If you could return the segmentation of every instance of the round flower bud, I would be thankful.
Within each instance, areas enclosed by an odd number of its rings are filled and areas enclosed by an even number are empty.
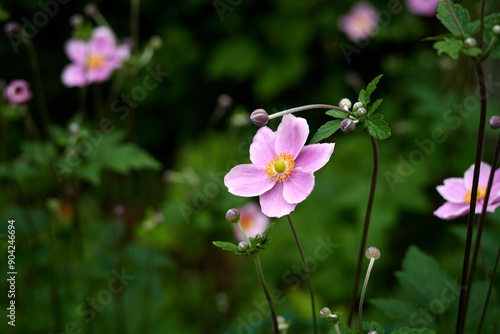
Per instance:
[[[97,5],[94,3],[89,3],[84,7],[84,11],[86,15],[91,16],[97,13],[98,9]]]
[[[356,111],[364,106],[362,102],[356,102],[353,106],[353,112],[357,112]]]
[[[251,120],[255,125],[260,126],[265,126],[269,120],[269,117],[267,113],[264,109],[255,109],[257,110],[253,111],[250,117]]]
[[[284,324],[286,321],[284,317],[280,315],[281,316],[277,316],[276,318],[278,325]]]
[[[320,311],[320,315],[323,319],[324,318],[330,317],[331,313],[331,310],[329,308],[325,307]]]
[[[354,130],[355,126],[355,123],[350,119],[345,119],[341,121],[340,126],[340,130],[346,134]]]
[[[378,334],[377,331],[373,330],[369,332],[367,333],[369,334]]]
[[[6,24],[4,28],[6,33],[9,35],[15,36],[17,37],[21,35],[22,33],[22,29],[21,25],[18,22],[12,21]]]
[[[232,104],[232,99],[229,95],[225,94],[223,94],[219,96],[217,102],[218,106],[223,109],[226,110],[230,108]]]
[[[243,252],[244,251],[249,248],[249,246],[247,242],[245,241],[241,241],[238,245],[238,250]]]
[[[339,105],[341,108],[346,109],[350,109],[352,105],[351,101],[349,99],[345,98],[344,98],[340,100]]]
[[[472,47],[476,46],[477,43],[475,39],[471,37],[470,37],[466,39],[464,43],[466,47]]]
[[[233,209],[228,210],[226,214],[226,221],[232,224],[232,223],[236,223],[239,221],[240,217],[240,212],[236,209],[233,208]]]
[[[77,14],[70,16],[70,25],[74,27],[77,27],[81,25],[84,21],[83,17],[81,15]]]
[[[155,35],[150,38],[149,42],[152,48],[153,47],[155,49],[159,49],[162,45],[163,44],[163,40],[159,36]]]
[[[376,261],[377,260],[380,258],[380,251],[375,247],[370,247],[366,250],[365,254],[368,259],[372,259],[373,257]]]
[[[359,108],[356,113],[357,113],[358,116],[362,116],[366,114],[366,109],[364,108]]]
[[[80,129],[79,124],[75,123],[71,123],[68,127],[68,131],[73,134],[78,133]]]
[[[500,127],[500,116],[494,115],[489,120],[489,126],[493,129],[499,129]]]
[[[258,238],[265,239],[265,235],[261,232],[260,232],[256,234],[255,238]]]
[[[493,34],[498,35],[496,36],[500,36],[500,25],[494,25],[492,29]]]

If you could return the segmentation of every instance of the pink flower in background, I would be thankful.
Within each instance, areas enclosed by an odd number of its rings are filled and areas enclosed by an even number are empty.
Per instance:
[[[115,38],[110,29],[106,27],[96,27],[93,31],[91,39],[87,42],[77,39],[70,39],[65,46],[65,52],[72,63],[64,68],[61,79],[64,85],[68,87],[81,87],[96,82],[102,82],[108,79],[112,75],[113,71],[121,66],[122,61],[130,57],[130,46],[125,44],[117,46]]]
[[[261,127],[257,132],[250,147],[250,159],[252,163],[235,166],[224,178],[224,182],[229,192],[235,195],[246,197],[259,196],[262,212],[269,217],[281,217],[288,214],[294,210],[297,204],[306,199],[314,188],[314,172],[323,167],[329,160],[334,150],[334,144],[315,144],[304,146],[310,130],[305,119],[296,117],[291,114],[286,114],[283,118],[276,132],[272,131],[269,127]]]
[[[343,31],[352,41],[357,42],[361,41],[373,35],[377,27],[379,19],[379,15],[374,7],[368,3],[364,2],[359,2],[353,7],[349,13],[341,17],[338,22],[339,29]]]
[[[240,219],[239,221],[247,236],[248,237],[255,237],[259,233],[264,232],[270,223],[270,219],[265,215],[261,211],[258,205],[252,202],[242,207],[237,208],[240,213]],[[236,224],[232,224],[233,228],[236,238],[240,241],[244,241],[244,238],[238,228]]]
[[[18,80],[14,80],[7,85],[4,90],[4,96],[7,101],[11,104],[15,105],[25,103],[32,99],[32,93],[30,89],[29,83],[27,81],[20,79],[16,79]]]
[[[469,211],[472,184],[473,178],[474,164],[465,173],[463,178],[449,178],[444,180],[444,185],[438,186],[437,190],[447,202],[435,211],[433,214],[442,219],[448,220],[456,218],[460,216],[466,215]],[[487,186],[489,175],[492,168],[486,163],[482,162],[480,166],[480,173],[478,185],[478,190],[476,208],[476,214],[481,213]],[[500,205],[500,168],[495,173],[487,209],[487,211],[492,212]]]
[[[414,14],[424,16],[432,16],[436,14],[437,10],[437,2],[442,0],[406,0],[406,5],[407,3],[408,10]]]

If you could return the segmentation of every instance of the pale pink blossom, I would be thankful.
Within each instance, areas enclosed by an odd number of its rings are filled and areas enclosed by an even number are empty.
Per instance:
[[[15,105],[25,103],[32,99],[32,93],[30,89],[29,83],[27,81],[20,79],[16,79],[18,80],[14,80],[7,85],[4,90],[4,96],[7,101],[11,104]]]
[[[379,20],[379,16],[375,8],[371,4],[364,2],[358,2],[351,10],[350,12],[340,18],[338,22],[339,29],[343,31],[352,41],[357,42],[361,41],[370,37],[375,33]]]
[[[437,10],[437,2],[442,0],[406,0],[406,3],[409,11],[414,14],[424,16],[432,16],[436,14]]]
[[[323,167],[329,160],[334,150],[334,143],[305,145],[309,132],[309,128],[305,119],[296,117],[291,114],[286,114],[283,118],[277,130],[273,131],[267,126],[261,127],[257,132],[250,147],[250,156],[251,164],[245,164],[234,167],[224,178],[224,182],[230,193],[239,196],[248,197],[259,196],[260,203],[262,212],[269,217],[281,217],[288,214],[294,210],[297,204],[306,199],[313,190],[315,181],[314,172]]]
[[[252,237],[254,238],[259,233],[263,233],[270,223],[270,219],[265,215],[261,212],[260,208],[257,204],[252,202],[244,206],[238,208],[240,215],[239,221],[248,238]],[[235,236],[240,242],[245,240],[236,224],[232,224]]]

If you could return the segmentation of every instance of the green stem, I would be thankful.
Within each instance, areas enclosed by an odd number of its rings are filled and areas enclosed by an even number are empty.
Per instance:
[[[357,267],[355,277],[355,281],[351,297],[350,308],[348,319],[348,325],[350,326],[354,312],[357,293],[360,279],[363,260],[366,246],[366,242],[368,233],[371,216],[377,181],[378,172],[379,164],[379,156],[378,147],[376,139],[371,136],[370,137],[372,145],[373,155],[373,169],[370,192],[366,210],[361,241],[360,247],[359,249]]]
[[[488,57],[490,53],[495,45],[498,39],[499,38],[495,35],[494,34],[489,44],[487,49],[486,50],[478,59],[479,62],[481,62]]]
[[[251,247],[251,243],[248,238],[244,230],[239,221],[236,223],[238,228],[246,242],[248,246],[249,249]]]
[[[308,266],[306,262],[304,254],[297,235],[292,221],[290,215],[287,215],[287,218],[298,249],[302,262],[303,267],[308,285],[311,302],[312,311],[313,325],[313,330],[314,334],[317,334],[316,311],[315,308],[314,294],[312,285],[309,271]]]
[[[478,46],[481,50],[482,49],[483,41],[484,18],[485,6],[485,0],[483,0],[481,1],[480,14],[480,27],[478,35]]]
[[[367,286],[372,268],[375,261],[375,258],[371,258],[370,261],[366,274],[364,282],[362,289],[359,305],[358,312],[358,319],[359,333],[363,332],[362,331],[362,312],[365,295]]]
[[[267,300],[271,314],[275,334],[279,334],[279,330],[278,326],[276,313],[274,307],[271,296],[268,289],[264,276],[258,253],[256,253],[253,257],[255,264],[259,280]]]
[[[471,195],[468,219],[467,231],[464,254],[460,290],[459,303],[456,328],[456,334],[463,334],[466,315],[466,301],[467,289],[469,281],[468,278],[470,255],[472,245],[473,229],[476,206],[479,176],[482,157],[485,128],[487,105],[485,79],[481,63],[476,62],[476,70],[478,74],[478,78],[480,91],[480,118],[478,128],[478,133],[476,147],[476,152],[474,168],[473,181],[471,191]]]
[[[311,105],[308,105],[289,109],[269,115],[269,120],[286,115],[291,113],[298,112],[306,110],[315,109],[332,109],[340,111],[346,113],[347,115],[354,116],[354,114],[353,113],[339,107],[331,105],[323,104],[315,104]]]
[[[490,297],[492,293],[492,289],[493,287],[496,274],[498,268],[498,264],[500,256],[500,247],[499,247],[496,258],[493,271],[491,280],[490,282],[488,291],[485,303],[483,309],[478,329],[478,333],[481,333],[482,327],[486,313]]]
[[[463,38],[464,37],[465,39],[465,34],[456,17],[455,14],[452,9],[451,5],[450,0],[445,0],[448,10],[449,11],[452,18],[455,24],[459,30]]]

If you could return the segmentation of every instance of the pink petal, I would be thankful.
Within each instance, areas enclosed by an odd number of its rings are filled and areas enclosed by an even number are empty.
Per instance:
[[[305,119],[296,117],[291,114],[283,115],[282,121],[278,127],[276,137],[275,150],[277,154],[283,153],[290,154],[295,159],[304,146],[309,132],[309,128]]]
[[[464,215],[468,213],[469,209],[469,204],[463,203],[465,204],[459,204],[446,202],[434,212],[434,216],[435,215],[440,218],[446,220],[450,220]]]
[[[250,147],[250,158],[251,162],[255,164],[266,165],[270,160],[276,156],[275,146],[276,138],[276,132],[272,131],[269,127],[261,127],[257,132]]]
[[[71,64],[64,68],[61,78],[62,81],[65,86],[70,87],[81,87],[86,85],[86,78],[84,68],[80,66]]]
[[[318,144],[307,145],[303,147],[298,156],[295,160],[295,166],[307,170],[314,172],[318,170],[324,166],[329,160],[334,150],[335,144],[322,143]]]
[[[117,56],[121,66],[121,62],[126,59],[130,58],[131,48],[129,45],[124,45],[126,44],[118,46],[117,51]]]
[[[108,80],[111,76],[114,70],[114,68],[110,66],[108,65],[110,64],[105,64],[102,68],[96,69],[89,69],[87,72],[87,77],[88,83],[101,82]]]
[[[92,36],[89,42],[89,45],[92,52],[95,52],[109,56],[113,56],[117,53],[115,37],[109,28],[101,26],[94,29]]]
[[[460,178],[449,178],[444,180],[444,185],[436,187],[438,191],[445,200],[452,203],[465,203],[465,197],[467,193],[468,189],[466,189],[464,184],[464,180]]]
[[[296,208],[296,204],[291,204],[285,201],[283,197],[283,183],[276,183],[276,185],[270,190],[259,196],[259,198],[262,211],[266,216],[279,218],[289,214]]]
[[[482,162],[481,161],[480,168],[480,172],[479,181],[478,185],[486,187],[488,182],[489,174],[491,170],[491,168],[489,164]],[[467,189],[469,189],[472,187],[473,179],[474,168],[474,164],[467,169],[467,170],[464,174],[464,182]]]
[[[75,39],[71,39],[66,42],[65,47],[65,51],[69,59],[73,62],[78,65],[85,65],[87,60],[89,50],[88,49],[87,43],[81,40]]]
[[[240,212],[241,217],[240,221],[248,218],[249,224],[248,226],[243,226],[246,234],[249,237],[255,237],[257,233],[264,232],[270,223],[270,219],[262,213],[259,206],[255,203],[252,202],[242,207],[238,208]],[[237,238],[241,241],[245,240],[244,239],[236,224],[232,224],[234,232]]]
[[[490,194],[489,204],[498,203],[496,202],[500,203],[500,183],[493,183],[492,188]]]
[[[290,176],[288,180],[282,182],[283,184],[283,196],[285,200],[289,203],[294,204],[300,203],[308,197],[312,191],[314,187],[314,176],[312,171],[305,171],[296,168],[293,172],[293,175]]]
[[[229,192],[235,195],[246,197],[258,196],[271,189],[276,182],[275,180],[271,180],[267,175],[265,171],[265,166],[261,165],[243,164],[234,167],[224,178],[224,183],[228,189]]]

